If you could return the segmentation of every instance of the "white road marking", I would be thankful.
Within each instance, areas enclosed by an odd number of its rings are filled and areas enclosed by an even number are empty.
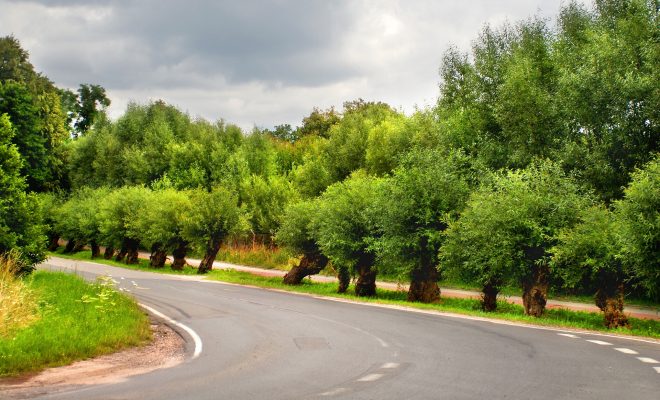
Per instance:
[[[660,362],[652,358],[644,357],[637,357],[638,360],[644,363],[656,364],[660,363]]]
[[[399,367],[400,364],[399,363],[389,362],[384,364],[380,367],[383,369],[393,369]]]
[[[587,340],[587,341],[595,344],[607,346],[612,344],[608,342],[597,340]]]
[[[580,338],[577,336],[572,334],[564,333],[558,333],[558,335],[567,337],[572,338]]]
[[[368,375],[367,375],[357,380],[359,382],[369,382],[377,380],[383,377],[385,375],[377,373],[373,373]]]
[[[150,307],[141,303],[138,303],[139,305],[155,315],[166,320],[168,322],[186,331],[193,339],[195,345],[195,349],[192,358],[193,359],[197,358],[202,352],[202,341],[198,334],[194,330],[187,326],[181,323]]]
[[[344,392],[348,390],[345,388],[340,387],[330,391],[324,392],[319,395],[324,396],[331,396],[343,393]]]
[[[660,373],[660,367],[652,367],[657,371],[655,372]]]
[[[637,351],[626,348],[616,348],[614,349],[625,354],[638,354],[638,352]]]

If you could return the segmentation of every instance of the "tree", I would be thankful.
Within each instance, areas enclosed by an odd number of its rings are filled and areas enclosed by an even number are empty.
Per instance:
[[[137,215],[143,211],[146,199],[149,195],[149,189],[141,186],[126,186],[112,191],[106,196],[101,199],[99,207],[100,231],[101,239],[105,245],[113,250],[120,249],[115,258],[116,261],[124,260],[128,264],[133,264],[138,263],[138,251],[140,243],[138,233],[134,225]]]
[[[318,208],[318,200],[304,200],[299,202],[290,204],[286,209],[284,216],[282,220],[282,224],[276,234],[276,242],[302,255],[298,263],[292,267],[290,271],[284,276],[283,283],[291,285],[300,284],[306,276],[317,274],[328,264],[328,258],[321,252],[316,240],[316,235],[314,223],[314,216]],[[345,291],[346,288],[340,286],[340,292]]]
[[[9,118],[6,114],[1,114],[0,119],[0,194],[0,254],[5,254],[13,250],[19,250],[22,263],[25,267],[20,273],[30,272],[35,264],[42,261],[45,257],[44,251],[46,238],[42,235],[43,228],[40,223],[40,212],[36,198],[26,193],[26,183],[20,173],[22,162],[18,149],[12,142],[12,138],[15,133]]]
[[[558,164],[547,161],[536,161],[524,170],[511,171],[497,175],[492,182],[471,194],[465,209],[457,221],[450,222],[445,241],[440,253],[443,268],[451,274],[481,284],[484,296],[483,304],[484,310],[494,310],[496,296],[503,283],[516,283],[522,286],[525,314],[539,316],[544,312],[550,280],[549,262],[551,255],[550,249],[557,244],[559,232],[575,225],[578,221],[579,212],[593,203],[589,195],[571,178],[566,176]]]
[[[183,269],[190,242],[183,237],[184,217],[191,210],[191,200],[188,192],[180,191],[171,188],[167,188],[150,192],[141,211],[131,223],[132,229],[136,231],[141,243],[151,250],[150,265],[155,268],[163,268],[168,252],[172,252],[173,256],[172,269],[177,270]]]
[[[100,113],[104,112],[106,108],[110,106],[111,102],[107,97],[105,90],[102,86],[93,84],[81,84],[78,90],[78,101],[76,107],[77,121],[75,121],[74,125],[76,132],[80,135],[84,135],[92,126],[98,117]]]
[[[612,213],[602,206],[596,206],[583,210],[580,214],[580,221],[577,225],[560,231],[557,238],[557,244],[549,251],[553,254],[551,264],[553,273],[561,277],[563,288],[574,288],[582,285],[591,284],[596,286],[595,303],[604,313],[605,325],[609,328],[623,327],[628,326],[628,320],[623,312],[626,272],[623,267],[619,256],[620,246],[619,228]]]
[[[642,168],[635,171],[632,175],[632,180],[630,184],[624,191],[624,198],[615,203],[615,213],[621,230],[622,254],[622,260],[625,266],[630,269],[634,284],[645,292],[650,297],[656,300],[660,299],[660,165],[660,155],[656,154],[654,158]]]
[[[81,188],[72,194],[70,198],[56,210],[55,229],[60,235],[68,240],[67,248],[64,250],[68,252],[82,250],[84,245],[90,244],[93,259],[100,255],[100,242],[102,241],[100,229],[101,222],[98,211],[99,203],[109,194],[109,190],[105,189],[101,189]]]
[[[56,226],[58,213],[59,209],[64,202],[62,194],[53,192],[44,192],[36,195],[36,196],[42,216],[42,222],[47,238],[47,251],[55,251],[59,246],[59,240],[61,236],[61,232],[58,231]]]
[[[376,296],[376,280],[377,270],[375,269],[376,255],[371,246],[376,234],[373,205],[380,180],[372,178],[361,172],[357,172],[342,182],[331,185],[318,200],[317,211],[313,218],[316,220],[316,234],[318,246],[322,253],[331,260],[334,266],[349,271],[358,276],[355,288],[356,296]]]
[[[462,209],[471,189],[471,166],[468,159],[461,152],[447,154],[438,150],[428,149],[415,149],[404,159],[391,178],[385,180],[375,203],[377,224],[381,234],[374,246],[385,268],[400,274],[408,275],[411,282],[407,298],[411,301],[433,302],[439,299],[440,291],[437,282],[439,278],[437,254],[443,240],[442,232],[447,228],[445,220],[448,215],[456,216]]]
[[[183,226],[182,233],[184,239],[204,250],[204,256],[198,268],[198,273],[203,274],[213,269],[213,263],[223,241],[231,235],[241,232],[245,226],[243,211],[238,204],[238,195],[234,192],[223,187],[215,187],[210,193],[199,189],[191,192],[191,208],[183,216]]]
[[[260,234],[267,235],[272,238],[282,222],[286,205],[297,200],[297,194],[290,183],[284,177],[277,175],[272,175],[268,177],[264,177],[257,175],[252,175],[241,183],[241,195],[242,203],[246,208],[251,231],[253,235]]]

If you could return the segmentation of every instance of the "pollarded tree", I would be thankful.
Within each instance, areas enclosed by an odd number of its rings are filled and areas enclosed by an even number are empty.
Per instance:
[[[460,152],[447,154],[438,150],[415,149],[404,159],[391,178],[386,179],[382,185],[376,200],[376,219],[381,235],[373,245],[385,267],[404,275],[408,275],[411,281],[408,296],[409,301],[433,302],[439,299],[440,291],[437,282],[439,278],[437,254],[443,240],[442,232],[447,228],[445,220],[448,215],[457,215],[463,208],[471,189],[472,167],[468,159]]]
[[[41,211],[42,219],[42,223],[44,227],[47,238],[47,250],[54,251],[59,247],[59,241],[61,234],[56,227],[59,206],[60,208],[64,202],[63,197],[61,194],[53,192],[43,192],[36,195],[39,203],[39,207]]]
[[[624,264],[630,271],[635,283],[645,291],[651,298],[660,299],[660,155],[656,154],[653,160],[632,174],[632,180],[630,184],[624,191],[624,199],[616,203],[616,215],[621,231],[622,253],[622,260]]]
[[[300,284],[305,277],[319,273],[328,264],[328,259],[321,251],[317,243],[316,236],[316,228],[314,224],[314,218],[318,208],[318,200],[307,200],[291,204],[287,207],[280,227],[276,234],[276,242],[284,246],[303,256],[300,260],[284,277],[283,283],[292,285]]]
[[[168,188],[151,192],[146,198],[146,202],[140,213],[136,214],[136,219],[131,222],[132,227],[138,234],[141,243],[151,249],[150,265],[155,268],[163,268],[169,251],[173,253],[172,269],[181,270],[185,264],[185,259],[191,243],[183,237],[184,215],[191,210],[191,200],[188,192]]]
[[[595,301],[596,305],[604,312],[605,325],[609,328],[614,328],[628,325],[627,318],[623,312],[626,272],[623,267],[619,256],[620,244],[619,228],[611,212],[601,206],[595,206],[584,210],[580,215],[580,222],[573,227],[559,231],[558,242],[550,251],[553,255],[551,265],[554,274],[562,278],[563,288],[573,288],[588,283],[596,286]]]
[[[268,177],[264,177],[257,175],[253,175],[241,182],[241,196],[242,202],[247,208],[249,222],[251,231],[253,235],[260,234],[267,235],[272,238],[281,224],[284,216],[285,209],[288,204],[296,201],[298,196],[290,182],[283,177],[278,175],[273,175]]]
[[[37,199],[25,193],[27,186],[24,179],[20,174],[22,161],[16,145],[12,144],[12,138],[15,132],[7,115],[3,113],[0,117],[0,194],[0,255],[15,249],[19,251],[26,267],[22,272],[29,272],[35,264],[45,259],[44,249],[46,240],[42,233],[43,229],[39,221],[39,209]]]
[[[140,243],[139,237],[136,230],[132,225],[137,218],[137,214],[143,211],[146,198],[149,196],[149,189],[139,186],[129,186],[114,190],[101,199],[99,207],[100,231],[103,244],[112,249],[120,249],[114,259],[120,261],[126,258],[125,262],[129,264],[133,264],[138,262],[138,251]]]
[[[374,296],[376,292],[376,278],[377,272],[375,268],[376,256],[374,250],[370,248],[376,234],[376,229],[373,206],[380,179],[370,177],[362,172],[356,172],[344,181],[330,186],[319,199],[316,213],[313,217],[316,221],[316,232],[317,242],[321,252],[331,260],[334,266],[350,271],[358,276],[355,289],[356,296]]]
[[[569,177],[565,175],[559,165],[546,161],[536,161],[524,170],[513,171],[497,176],[491,185],[486,185],[471,195],[466,208],[458,221],[450,223],[445,243],[441,251],[442,266],[451,273],[469,280],[478,282],[482,285],[484,296],[483,306],[485,310],[493,310],[496,305],[495,299],[503,283],[519,283],[522,287],[525,312],[529,315],[540,316],[544,311],[549,284],[550,271],[548,263],[551,255],[550,250],[557,242],[560,230],[570,228],[578,222],[579,211],[592,204],[590,197]]]
[[[238,195],[234,192],[223,187],[216,187],[210,192],[195,190],[190,192],[191,207],[183,216],[182,236],[186,240],[204,250],[204,256],[199,266],[198,273],[203,274],[211,270],[217,254],[223,241],[231,235],[239,233],[245,229],[246,222],[244,216],[244,210],[238,206]]]
[[[101,222],[99,216],[98,207],[100,202],[108,195],[109,191],[104,188],[100,189],[82,188],[77,191],[65,202],[55,212],[56,217],[55,228],[58,233],[68,240],[65,252],[77,251],[82,249],[84,245],[89,244],[92,252],[92,258],[98,257],[100,253],[99,247],[101,239],[100,226]]]

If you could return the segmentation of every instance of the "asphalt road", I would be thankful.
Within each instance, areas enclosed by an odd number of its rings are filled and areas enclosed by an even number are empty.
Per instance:
[[[660,345],[656,342],[518,326],[440,315],[413,312],[326,300],[291,294],[204,281],[194,277],[169,276],[54,258],[41,268],[73,270],[87,277],[108,273],[142,303],[151,307],[192,329],[202,340],[202,352],[194,359],[195,346],[191,336],[181,329],[190,346],[188,361],[175,367],[133,377],[123,382],[110,385],[98,385],[43,397],[55,399],[377,399],[654,399],[660,398]]]

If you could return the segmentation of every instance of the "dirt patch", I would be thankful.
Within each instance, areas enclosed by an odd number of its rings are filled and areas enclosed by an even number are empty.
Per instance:
[[[47,369],[39,373],[13,378],[0,378],[0,391],[2,399],[23,399],[56,392],[64,391],[87,385],[115,383],[120,382],[131,376],[150,372],[157,369],[171,367],[183,362],[185,356],[184,349],[185,343],[179,334],[168,326],[160,322],[152,321],[153,342],[145,346],[129,349],[115,353],[77,362],[67,366]]]

